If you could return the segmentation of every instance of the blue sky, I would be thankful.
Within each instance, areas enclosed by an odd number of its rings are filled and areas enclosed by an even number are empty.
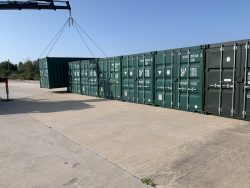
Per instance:
[[[72,8],[72,14],[78,22],[104,50],[109,56],[122,55],[150,51],[154,51],[179,47],[190,46],[202,44],[250,38],[250,26],[249,22],[250,14],[250,0],[141,0],[70,0]],[[32,60],[37,59],[59,29],[69,16],[68,12],[63,10],[53,11],[38,11],[25,10],[21,11],[0,11],[0,18],[1,22],[0,31],[0,61],[8,59],[15,63],[26,60],[27,58]],[[67,27],[61,37],[50,56],[75,56],[80,57],[91,56],[87,49],[83,44],[74,27],[71,28]],[[101,53],[89,43],[95,53],[95,55],[101,57]]]

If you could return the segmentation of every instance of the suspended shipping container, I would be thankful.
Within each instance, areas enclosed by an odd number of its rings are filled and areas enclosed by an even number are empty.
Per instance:
[[[45,58],[37,60],[39,61],[40,82],[40,87],[42,88],[46,88],[50,89],[57,88],[67,87],[68,83],[68,62],[82,59],[84,58],[72,58],[64,57],[66,58],[58,57],[47,57]]]

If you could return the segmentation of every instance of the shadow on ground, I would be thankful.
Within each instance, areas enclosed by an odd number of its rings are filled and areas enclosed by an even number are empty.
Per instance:
[[[66,94],[70,93],[66,90],[62,90],[60,91],[52,91],[52,93],[59,94]]]
[[[41,99],[37,100],[27,98],[23,98],[21,99],[16,99],[12,101],[8,102],[0,102],[0,115],[16,114],[31,113],[45,113],[60,112],[64,111],[81,110],[86,109],[95,108],[95,106],[86,103],[91,102],[98,102],[105,101],[105,99],[91,99],[85,100],[55,101],[49,101],[45,99]]]

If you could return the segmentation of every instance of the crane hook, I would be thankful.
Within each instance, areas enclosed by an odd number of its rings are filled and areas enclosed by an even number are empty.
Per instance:
[[[71,13],[71,8],[69,11],[70,15],[68,20],[69,24],[69,27],[73,26],[74,20]]]

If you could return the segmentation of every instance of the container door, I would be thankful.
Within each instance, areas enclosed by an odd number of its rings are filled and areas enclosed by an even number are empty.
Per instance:
[[[43,59],[39,61],[40,77],[40,87],[43,88],[49,88],[49,78],[48,69],[48,65],[46,59]]]
[[[108,69],[109,65],[108,63],[108,59],[100,59],[98,62],[99,81],[99,96],[105,98],[109,98],[109,86],[108,82],[109,82],[108,78],[109,73]]]
[[[210,113],[226,116],[238,116],[243,110],[239,102],[240,98],[240,90],[244,91],[243,90],[242,75],[241,66],[242,46],[235,44],[224,46],[224,45],[208,48],[206,54],[206,91],[205,106],[205,110]]]
[[[153,105],[154,103],[154,55],[150,53],[151,54],[142,54],[138,55],[137,60],[138,58],[137,65],[137,101],[138,103],[147,104]]]
[[[68,92],[73,93],[72,86],[72,81],[73,77],[72,73],[73,73],[72,67],[72,63],[68,63]]]
[[[113,99],[121,99],[121,67],[121,59],[119,58],[114,58],[110,59],[110,98]]]
[[[78,61],[76,62],[75,63],[75,67],[74,71],[75,73],[75,77],[74,81],[76,89],[75,88],[75,93],[76,93],[80,94],[81,92],[81,86],[80,82],[81,78],[81,73],[80,62]]]
[[[126,101],[133,102],[135,102],[135,83],[136,77],[135,70],[136,60],[136,56],[125,56],[127,57],[123,57],[122,66],[122,99]]]
[[[89,87],[88,72],[88,60],[84,60],[82,61],[81,62],[81,84],[82,94],[85,95],[89,95]]]
[[[174,76],[173,72],[174,64],[174,54],[170,51],[165,51],[163,52],[158,52],[156,56],[155,65],[155,105],[169,108],[173,108],[174,100]]]
[[[98,81],[97,68],[97,64],[95,60],[90,60],[89,63],[89,90],[90,90],[89,94],[92,96],[98,96]]]
[[[242,63],[241,74],[243,78],[244,82],[240,84],[240,99],[244,99],[242,100],[240,100],[240,107],[241,117],[244,119],[250,120],[250,63],[249,58],[250,54],[249,49],[249,41],[247,41],[246,44],[242,45]]]
[[[78,60],[77,62],[73,62],[69,63],[68,70],[68,77],[69,75],[68,79],[69,91],[73,93],[79,93],[77,94],[81,93],[80,82],[80,63]]]
[[[129,60],[130,60],[129,56],[125,56],[127,57],[123,57],[122,64],[122,100],[127,101],[129,101]]]
[[[181,110],[192,111],[203,111],[203,90],[204,74],[203,70],[204,64],[204,50],[197,47],[193,47],[195,48],[185,49],[181,49],[178,53],[177,57],[177,61],[175,69],[177,71],[176,98],[176,104],[177,104],[176,108]]]

